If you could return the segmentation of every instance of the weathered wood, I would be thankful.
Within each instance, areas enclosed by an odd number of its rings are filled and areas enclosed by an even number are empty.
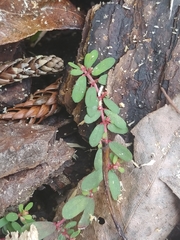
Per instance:
[[[69,161],[74,153],[74,149],[69,147],[61,138],[60,141],[55,141],[55,135],[56,129],[48,126],[32,125],[10,123],[6,125],[1,124],[2,133],[0,143],[1,141],[0,150],[0,190],[0,215],[2,215],[7,207],[21,203],[28,200],[39,186],[48,182],[50,177],[52,178],[57,175],[56,169],[58,173],[62,173],[65,166],[69,165]],[[63,180],[63,175],[58,178]]]
[[[94,49],[98,50],[100,54],[98,60],[99,61],[109,56],[115,57],[116,61],[115,69],[109,72],[108,83],[107,87],[108,93],[114,100],[117,104],[122,103],[126,106],[121,110],[121,114],[126,121],[131,124],[131,127],[135,126],[142,118],[159,107],[165,105],[165,99],[160,90],[160,83],[167,91],[169,85],[178,85],[172,91],[179,89],[178,75],[179,67],[179,43],[178,39],[180,24],[178,6],[174,7],[170,20],[169,17],[169,1],[156,2],[128,0],[123,4],[119,1],[113,1],[101,6],[96,7],[91,10],[87,16],[85,26],[82,35],[82,41],[78,52],[77,61],[81,63],[86,53]],[[83,120],[84,115],[82,102],[75,107],[71,99],[71,94],[72,88],[77,78],[69,75],[63,85],[60,91],[61,95],[60,100],[75,117],[75,121],[78,123]],[[84,129],[81,131],[82,126],[79,126],[82,135]]]

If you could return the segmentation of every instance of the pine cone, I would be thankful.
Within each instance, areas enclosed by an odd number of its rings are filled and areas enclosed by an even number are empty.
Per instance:
[[[55,73],[63,70],[64,64],[63,60],[60,58],[53,55],[49,56],[45,56],[39,55],[39,56],[22,59],[16,59],[16,60],[12,62],[0,63],[0,86],[13,83],[17,81],[20,81],[25,78],[32,77],[39,77],[37,76],[53,73]]]
[[[9,108],[4,114],[0,114],[0,119],[9,120],[19,120],[24,119],[31,124],[38,123],[39,123],[45,118],[59,111],[61,109],[60,108],[57,103],[58,95],[58,90],[60,81],[58,79],[56,82],[52,84],[45,88],[46,89],[36,91],[33,95],[30,96],[30,99],[23,103],[15,105],[13,108]]]

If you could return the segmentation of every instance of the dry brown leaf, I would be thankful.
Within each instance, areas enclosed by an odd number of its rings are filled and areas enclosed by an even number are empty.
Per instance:
[[[41,0],[4,0],[0,2],[0,43],[1,45],[18,41],[34,34],[38,31],[46,31],[56,29],[82,29],[84,21],[84,15],[75,8],[69,0],[45,0],[47,1]]]

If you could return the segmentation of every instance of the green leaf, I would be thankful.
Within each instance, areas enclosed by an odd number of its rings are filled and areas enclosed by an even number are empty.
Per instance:
[[[121,160],[126,161],[131,161],[132,159],[132,155],[130,151],[125,147],[117,142],[113,141],[109,143],[109,146],[113,153],[114,152]]]
[[[110,170],[108,173],[108,182],[110,190],[112,197],[114,200],[118,200],[118,198],[121,193],[121,189],[119,180],[117,176],[114,172],[115,171]]]
[[[98,80],[98,83],[102,85],[106,85],[107,83],[107,76],[109,75],[105,74],[101,76],[100,76]]]
[[[110,109],[113,113],[118,114],[119,114],[120,110],[120,109],[117,105],[116,103],[115,103],[110,99],[106,97],[106,98],[103,99],[104,104],[109,108],[109,111]]]
[[[25,218],[23,219],[30,220],[32,219],[32,216],[28,214],[23,216]]]
[[[90,192],[88,191],[82,191],[82,193],[81,191],[82,195],[86,196],[90,194]]]
[[[12,222],[11,225],[13,227],[14,231],[16,231],[20,233],[21,233],[21,230],[22,228],[20,224],[16,222]]]
[[[8,232],[13,232],[14,230],[11,224],[13,222],[8,222],[8,224],[3,227],[3,233],[4,231],[7,235]]]
[[[104,131],[104,126],[102,124],[98,124],[94,129],[91,134],[89,138],[89,144],[93,147],[97,146],[102,138]]]
[[[72,67],[72,68],[79,69],[80,69],[80,67],[72,62],[68,62],[68,65]]]
[[[43,221],[42,222],[40,221],[38,222],[33,222],[33,225],[35,225],[38,231],[38,234],[39,240],[43,239],[50,235],[54,232],[56,231],[56,227],[54,223],[53,222]]]
[[[70,238],[75,238],[79,235],[81,231],[79,230],[75,231],[70,235]]]
[[[107,126],[108,130],[114,133],[120,134],[124,134],[128,132],[128,129],[126,125],[126,128],[122,128],[122,129],[117,127],[117,126],[111,123],[110,122]]]
[[[17,220],[18,219],[18,215],[16,213],[12,212],[8,213],[5,217],[8,222],[13,222]]]
[[[84,178],[81,185],[81,190],[84,191],[88,191],[98,187],[100,183],[103,179],[102,169],[97,169],[99,170],[96,170],[91,173]]]
[[[21,227],[21,232],[24,232],[25,230],[29,231],[30,229],[30,227],[31,223],[27,223]]]
[[[67,229],[68,229],[76,226],[77,224],[77,222],[76,221],[72,221],[68,223],[65,225],[66,230]]]
[[[125,169],[121,167],[119,167],[118,170],[120,173],[124,173],[125,171]]]
[[[75,231],[72,229],[68,229],[67,231],[68,235],[70,235]]]
[[[90,124],[98,120],[101,114],[100,115],[100,111],[96,111],[96,113],[91,117],[87,115],[85,115],[84,121],[86,122],[84,123]]]
[[[83,71],[79,69],[72,69],[70,72],[71,75],[74,76],[78,76],[83,74]]]
[[[123,130],[124,128],[124,130],[127,129],[127,125],[125,121],[118,115],[107,109],[104,110],[104,111],[107,117],[108,116],[110,119],[112,124],[116,125],[117,127]]]
[[[115,59],[111,57],[110,57],[108,58],[107,58],[103,60],[98,64],[95,66],[92,72],[93,77],[94,76],[97,76],[101,74],[109,69],[114,65],[115,61]]]
[[[62,214],[63,218],[67,219],[71,219],[78,215],[80,213],[85,209],[87,204],[88,204],[88,198],[82,195],[77,195],[79,196],[76,196],[68,200],[64,206],[62,210]]]
[[[86,68],[88,68],[92,67],[93,63],[94,64],[98,57],[98,51],[96,50],[95,50],[91,51],[91,52],[86,54],[84,61],[84,64]]]
[[[24,209],[25,211],[29,211],[33,206],[33,202],[29,202]]]
[[[102,158],[102,149],[98,149],[95,156],[94,162],[94,166],[95,170],[97,170],[101,169],[102,170],[103,161]]]
[[[66,240],[66,237],[61,234],[58,236],[58,240]]]
[[[24,205],[23,204],[19,204],[18,207],[20,213],[23,211],[24,207]]]
[[[89,108],[98,107],[98,99],[96,89],[94,87],[90,87],[86,92],[85,101],[86,106]]]
[[[114,155],[113,158],[112,162],[114,163],[112,164],[116,164],[118,160],[118,159],[117,155]]]
[[[5,217],[4,217],[0,219],[0,228],[1,228],[7,224],[8,222]]]
[[[87,81],[85,76],[80,76],[82,77],[79,77],[74,86],[72,93],[72,98],[75,103],[77,103],[81,101],[84,97],[87,85]]]
[[[97,106],[93,106],[92,108],[87,107],[86,109],[87,113],[89,116],[89,117],[93,117],[98,111],[98,107]]]
[[[78,229],[85,229],[90,223],[90,215],[93,215],[94,213],[95,206],[94,199],[92,198],[88,198],[88,203],[84,211],[78,224]]]

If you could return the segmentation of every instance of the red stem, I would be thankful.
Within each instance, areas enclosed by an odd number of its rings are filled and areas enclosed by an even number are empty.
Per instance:
[[[105,139],[102,139],[102,141],[104,141],[107,145],[108,143],[108,138],[107,131],[108,133],[107,127],[108,121],[107,123],[106,118],[104,113],[104,109],[102,105],[102,99],[107,95],[103,93],[105,92],[101,92],[99,97],[98,95],[99,104],[98,102],[98,108],[101,114],[101,117],[102,123],[104,126]],[[88,69],[84,66],[82,64],[81,69],[86,77],[88,78],[89,82],[90,85],[95,88],[95,89],[97,93],[97,96],[99,92],[98,84],[97,86],[96,80],[94,80],[91,74],[92,70],[93,69]]]

